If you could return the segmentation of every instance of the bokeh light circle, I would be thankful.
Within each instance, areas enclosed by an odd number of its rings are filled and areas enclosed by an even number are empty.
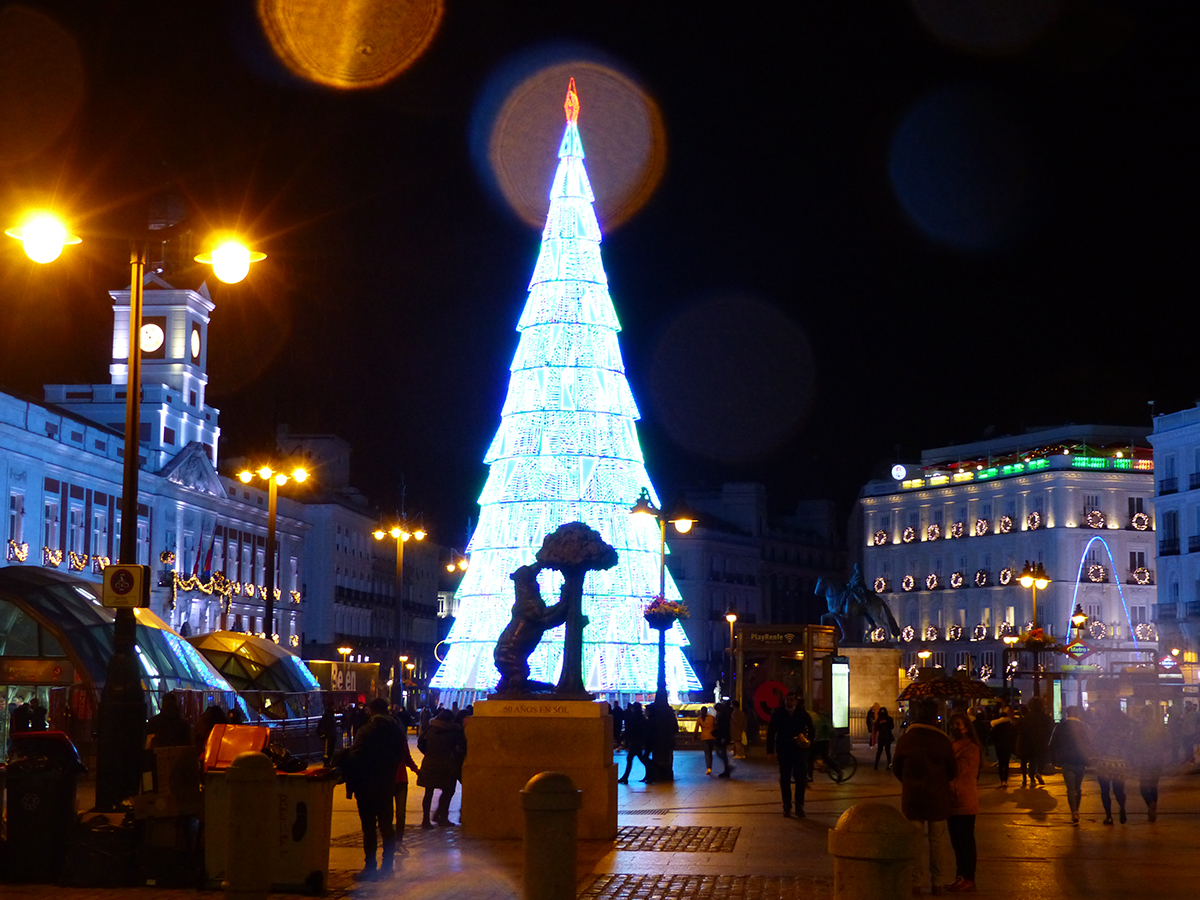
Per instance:
[[[1035,42],[1058,20],[1065,8],[1065,0],[1022,0],[1018,3],[989,0],[911,0],[914,12],[930,32],[944,42],[959,49],[989,55],[1005,55],[1021,51]]]
[[[0,163],[10,163],[30,158],[47,148],[64,132],[76,115],[85,96],[86,78],[81,55],[74,37],[44,14],[18,5],[12,5],[0,10]]]
[[[610,233],[634,215],[650,199],[662,178],[666,161],[666,136],[661,113],[655,101],[630,78],[613,67],[583,58],[546,65],[522,80],[508,92],[494,114],[488,136],[486,157],[490,174],[501,196],[522,220],[539,229],[544,225],[549,203],[549,189],[558,160],[556,154],[565,124],[563,104],[570,78],[575,78],[580,103],[579,128],[586,156],[586,167],[595,197],[595,209],[603,232]]]
[[[258,0],[257,9],[260,25],[276,56],[294,74],[311,82],[342,89],[372,88],[387,83],[413,64],[427,48],[435,35],[443,15],[443,0]]]
[[[980,251],[997,249],[1020,237],[1037,202],[1034,155],[1029,136],[1007,100],[989,90],[955,86],[928,95],[912,108],[894,133],[889,153],[889,176],[898,199],[913,223],[935,241],[958,248]]]
[[[756,461],[772,453],[801,426],[812,404],[815,368],[810,342],[802,327],[772,305],[759,299],[735,296],[710,299],[688,309],[673,319],[655,348],[651,369],[651,394],[656,416],[672,439],[688,451],[717,461],[740,463]]]

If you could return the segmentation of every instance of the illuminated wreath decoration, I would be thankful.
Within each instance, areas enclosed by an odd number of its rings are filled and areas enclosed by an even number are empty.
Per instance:
[[[1006,567],[1001,569],[999,576],[999,583],[1003,586],[1007,586],[1012,582],[1013,576],[1013,571],[1011,567]]]
[[[974,580],[977,587],[985,587],[988,585],[989,575],[987,571],[982,568],[975,573]]]
[[[999,629],[999,637],[1010,636],[1017,634],[1015,626],[1010,623],[1002,623]]]
[[[950,575],[950,584],[951,588],[958,589],[963,588],[965,581],[964,574],[960,571],[956,571]]]
[[[873,540],[875,546],[882,546],[886,544],[887,540],[887,532],[880,530],[874,533]]]
[[[926,588],[929,590],[934,590],[940,588],[940,581],[939,576],[935,573],[929,573],[925,580]]]
[[[1140,531],[1146,531],[1150,525],[1149,515],[1144,512],[1137,512],[1131,517],[1130,524],[1133,529]]]
[[[914,541],[916,537],[915,529],[910,526],[904,529],[902,533],[902,539],[904,543],[910,543]]]
[[[915,665],[910,666],[906,673],[906,674],[910,681],[914,681],[918,678],[919,674],[919,667]]]
[[[912,642],[915,637],[915,629],[911,626],[905,626],[901,633],[902,640],[906,642]]]
[[[979,673],[979,679],[985,681],[991,678],[994,673],[993,667],[990,665],[985,663],[980,666]]]
[[[977,519],[975,526],[975,532],[976,536],[982,536],[990,533],[990,523],[988,519],[982,517]]]
[[[172,565],[175,561],[176,558],[174,552],[169,550],[163,550],[159,556],[160,562],[166,565]]]
[[[1008,673],[1014,675],[1018,672],[1019,668],[1019,664],[1017,659],[1012,659],[1008,664],[1007,669]]]
[[[958,641],[962,640],[963,634],[963,627],[957,624],[953,624],[947,628],[947,639],[951,641]]]
[[[1134,627],[1134,632],[1138,639],[1143,640],[1151,640],[1154,636],[1154,627],[1149,623],[1140,623]]]
[[[1093,564],[1089,566],[1087,574],[1090,581],[1094,583],[1100,583],[1105,581],[1106,574],[1104,566],[1097,564]]]
[[[964,531],[964,524],[960,521],[952,524],[949,530],[949,537],[956,539],[962,538]]]
[[[973,630],[973,640],[980,641],[987,639],[987,627],[982,624],[977,624]]]
[[[912,591],[915,587],[915,580],[912,575],[905,575],[901,585],[903,590],[907,592]]]
[[[1139,567],[1133,571],[1134,580],[1139,585],[1148,585],[1151,580],[1151,572],[1145,567]]]
[[[870,632],[870,637],[873,642],[885,642],[887,639],[887,631],[882,627],[877,627]]]
[[[924,629],[923,636],[925,641],[935,641],[939,639],[939,632],[937,626],[929,625]]]
[[[998,528],[1000,533],[1005,534],[1010,533],[1013,527],[1013,522],[1010,516],[1004,515],[998,520]]]
[[[1026,524],[1028,530],[1036,530],[1040,528],[1042,524],[1042,517],[1040,512],[1034,511],[1027,516]]]
[[[1098,640],[1107,637],[1107,627],[1105,623],[1097,619],[1093,619],[1089,624],[1088,629],[1092,638]]]
[[[926,531],[928,541],[937,541],[941,536],[941,526],[935,523],[929,525]]]
[[[886,579],[882,576],[878,576],[874,581],[873,588],[876,593],[885,593],[888,589],[888,585]]]
[[[1087,526],[1093,529],[1101,529],[1105,527],[1105,516],[1100,510],[1092,509],[1085,515],[1085,522]]]

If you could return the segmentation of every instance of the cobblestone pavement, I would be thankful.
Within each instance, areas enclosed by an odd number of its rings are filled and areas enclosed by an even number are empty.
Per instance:
[[[657,900],[664,897],[673,900],[806,900],[824,891],[826,885],[796,876],[716,876],[655,874],[651,875],[598,875],[583,887],[579,895],[580,900]]]
[[[615,849],[627,851],[676,852],[733,852],[741,828],[734,826],[720,827],[698,826],[619,826]]]

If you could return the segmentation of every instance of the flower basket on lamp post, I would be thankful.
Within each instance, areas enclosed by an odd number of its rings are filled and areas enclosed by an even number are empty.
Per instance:
[[[665,667],[665,634],[677,620],[688,616],[688,611],[685,605],[656,596],[643,613],[649,627],[658,631],[658,655],[656,703],[668,704]]]

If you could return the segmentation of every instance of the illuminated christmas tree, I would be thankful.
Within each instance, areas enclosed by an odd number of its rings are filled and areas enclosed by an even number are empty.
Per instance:
[[[591,623],[584,632],[584,682],[591,692],[654,693],[657,673],[657,635],[643,620],[643,610],[660,591],[660,534],[655,520],[629,513],[644,486],[659,507],[646,470],[635,428],[638,411],[625,375],[617,334],[619,327],[600,257],[600,236],[578,125],[579,103],[572,78],[565,103],[566,120],[540,253],[517,329],[520,334],[500,426],[484,460],[491,470],[480,498],[480,520],[469,545],[470,565],[457,591],[458,614],[447,640],[449,649],[430,686],[446,690],[479,691],[491,689],[499,678],[492,659],[495,640],[508,622],[513,601],[512,571],[532,561],[545,536],[567,522],[582,521],[598,531],[619,553],[617,567],[588,574],[582,606]],[[667,683],[671,691],[697,690],[701,686],[682,652],[687,637],[677,623],[667,634]],[[548,632],[530,659],[531,678],[557,684],[562,661],[563,627]],[[546,602],[557,602],[561,579],[557,572],[544,571],[538,580]],[[667,573],[666,598],[679,601],[679,591]]]

